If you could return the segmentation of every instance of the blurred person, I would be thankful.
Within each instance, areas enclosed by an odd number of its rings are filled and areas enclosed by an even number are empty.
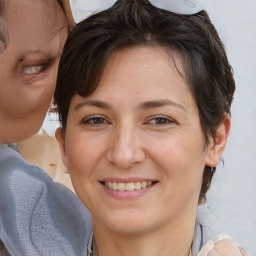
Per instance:
[[[90,217],[85,208],[74,194],[62,185],[53,182],[51,178],[41,169],[35,166],[28,164],[12,146],[7,145],[26,139],[35,134],[40,128],[51,102],[55,86],[59,60],[67,35],[74,25],[71,11],[68,0],[0,0],[0,241],[0,255],[25,256],[48,255],[82,255],[87,246],[83,242],[90,228]]]
[[[9,144],[23,140],[35,134],[40,128],[50,105],[55,86],[57,69],[60,55],[68,33],[67,22],[68,22],[63,10],[65,1],[61,1],[61,5],[56,1],[5,0],[0,0],[1,27],[0,48],[0,112],[0,143]]]

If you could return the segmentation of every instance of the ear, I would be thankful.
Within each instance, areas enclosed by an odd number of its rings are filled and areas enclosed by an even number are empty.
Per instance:
[[[211,139],[207,149],[206,163],[205,164],[213,167],[218,165],[220,157],[221,157],[223,153],[226,146],[227,141],[230,130],[231,124],[231,119],[229,114],[225,114],[225,117],[223,121],[219,127],[218,127],[216,135],[212,138]]]
[[[61,128],[57,128],[57,130],[55,132],[55,136],[58,142],[60,149],[62,159],[63,163],[68,170],[69,168],[68,161],[66,156],[65,141],[64,135],[62,130]]]

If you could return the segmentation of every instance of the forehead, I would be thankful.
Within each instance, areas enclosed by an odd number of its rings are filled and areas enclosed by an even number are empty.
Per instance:
[[[133,99],[148,96],[148,98],[163,97],[163,95],[168,96],[177,94],[182,97],[188,94],[192,96],[184,76],[183,62],[180,56],[176,52],[167,50],[164,48],[157,46],[139,46],[137,47],[131,47],[119,50],[111,55],[110,56],[106,64],[100,81],[95,91],[91,95],[92,97],[97,96],[106,98],[109,95],[113,96],[113,94],[119,97],[118,92],[122,95],[125,94],[127,99],[131,94]]]
[[[99,86],[107,80],[117,75],[121,74],[121,78],[124,78],[124,80],[131,75],[130,78],[131,79],[138,76],[141,76],[137,78],[145,79],[149,78],[173,78],[173,77],[187,84],[186,73],[184,66],[184,62],[182,57],[177,51],[160,46],[156,45],[153,46],[149,45],[138,45],[140,46],[135,46],[123,48],[113,52],[109,57],[104,67],[102,76],[100,81]],[[124,75],[125,73],[127,77]]]
[[[146,72],[148,66],[155,66],[161,69],[159,66],[164,66],[169,71],[173,73],[186,81],[187,81],[186,63],[185,62],[182,55],[176,50],[169,47],[158,45],[145,45],[135,45],[122,48],[113,51],[108,57],[105,63],[101,79],[109,75],[109,72],[113,71],[118,66],[123,65],[128,68],[135,67],[136,65],[141,66],[145,68],[145,75],[147,76],[153,75]],[[130,62],[132,62],[131,67],[126,64]]]
[[[48,41],[52,40],[57,36],[64,30],[67,30],[67,25],[66,18],[57,0],[50,0],[52,1],[44,0],[9,0],[7,1],[3,1],[4,5],[2,9],[2,16],[8,29],[10,41],[10,44],[15,44],[15,47],[24,47],[30,49],[34,47],[39,47],[42,45],[47,45]]]

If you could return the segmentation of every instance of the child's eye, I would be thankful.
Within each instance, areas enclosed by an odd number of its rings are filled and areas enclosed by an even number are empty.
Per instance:
[[[46,65],[38,65],[34,66],[29,66],[23,67],[22,72],[23,74],[28,75],[34,74],[38,74],[45,70]]]

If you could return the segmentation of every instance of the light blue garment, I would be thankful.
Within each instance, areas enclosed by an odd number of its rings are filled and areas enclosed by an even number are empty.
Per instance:
[[[44,171],[37,167],[28,164],[24,160],[16,151],[4,145],[0,145],[0,238],[9,252],[13,256],[83,256],[87,255],[87,242],[92,231],[92,227],[90,214],[75,194],[62,185],[54,182]]]
[[[192,256],[196,256],[198,253],[206,243],[216,236],[217,234],[216,230],[213,227],[213,221],[211,218],[209,211],[206,207],[202,206],[198,206],[197,211],[196,223],[195,228],[194,238],[192,246]]]

